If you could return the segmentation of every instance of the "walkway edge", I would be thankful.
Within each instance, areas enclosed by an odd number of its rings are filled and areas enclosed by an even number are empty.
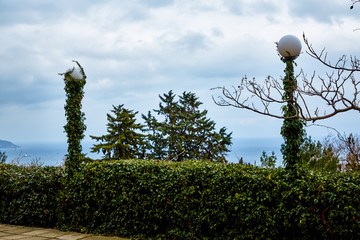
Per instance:
[[[4,224],[0,223],[0,240],[59,240],[116,240],[128,240],[129,238],[112,237],[104,236],[100,236],[88,234],[84,234],[75,232],[63,232],[55,229],[45,228],[31,227],[14,225]]]

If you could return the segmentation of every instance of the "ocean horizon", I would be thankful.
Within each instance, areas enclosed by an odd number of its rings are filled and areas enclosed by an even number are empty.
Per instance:
[[[36,162],[48,166],[61,166],[64,162],[64,158],[67,153],[67,142],[52,142],[48,143],[38,142],[25,142],[23,143],[13,143],[20,147],[14,148],[0,148],[0,151],[6,152],[7,158],[6,162],[9,163],[24,164],[28,164]],[[231,151],[227,155],[227,161],[234,163],[238,163],[241,158],[243,159],[244,163],[248,163],[256,165],[261,165],[260,160],[263,151],[265,151],[269,157],[273,151],[277,159],[276,165],[278,166],[282,165],[282,156],[280,150],[281,145],[283,141],[281,137],[277,138],[239,138],[233,139],[233,143],[231,147]],[[103,154],[91,153],[91,147],[97,142],[85,141],[82,142],[83,152],[88,157],[95,159],[101,159]]]

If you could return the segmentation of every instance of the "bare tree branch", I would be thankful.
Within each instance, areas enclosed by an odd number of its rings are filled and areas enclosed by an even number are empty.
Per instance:
[[[281,83],[276,79],[270,76],[266,78],[263,84],[258,84],[254,78],[250,80],[245,76],[238,87],[232,87],[230,91],[225,87],[220,87],[214,88],[211,90],[221,90],[222,96],[213,99],[216,104],[220,106],[229,106],[246,109],[260,114],[280,119],[291,119],[298,118],[307,121],[315,121],[329,118],[337,114],[351,110],[355,110],[360,112],[360,100],[358,100],[360,81],[356,80],[354,75],[360,72],[360,60],[356,57],[342,55],[334,64],[329,60],[327,52],[323,49],[318,53],[312,46],[307,39],[304,33],[303,39],[307,48],[306,53],[333,71],[324,76],[316,76],[315,72],[309,77],[305,74],[303,70],[294,79],[302,79],[302,83],[295,86],[295,94],[293,99],[283,100],[282,97],[284,90]],[[285,117],[279,113],[275,113],[276,109],[280,109],[285,104],[291,104],[296,110],[296,115]],[[313,98],[320,100],[328,108],[320,111],[319,106],[312,110],[310,107]]]
[[[312,44],[309,43],[304,33],[303,35],[303,39],[308,49],[306,52],[312,57],[319,61],[326,66],[333,69],[337,70],[341,70],[341,74],[344,72],[349,72],[349,76],[350,75],[354,72],[360,70],[359,60],[355,57],[350,56],[350,62],[351,66],[350,67],[346,67],[346,63],[348,62],[348,59],[346,55],[341,56],[338,61],[334,64],[327,60],[327,54],[323,48],[319,55],[314,49],[313,50]]]
[[[314,121],[324,119],[331,117],[339,113],[354,110],[360,111],[360,103],[357,97],[359,93],[359,86],[360,82],[355,79],[354,75],[356,72],[360,72],[360,63],[358,58],[350,56],[350,59],[344,55],[339,58],[337,62],[333,64],[327,60],[327,53],[324,52],[324,48],[319,55],[308,41],[304,33],[303,38],[308,49],[307,53],[324,65],[334,70],[332,73],[327,73],[327,79],[317,76],[321,83],[320,87],[316,89],[314,82],[315,72],[309,80],[302,71],[303,87],[296,89],[303,95],[319,97],[324,102],[331,108],[331,112],[325,112],[320,116],[316,110],[315,115],[311,116],[310,114],[303,120]],[[346,83],[347,84],[351,85],[351,89],[352,93],[347,94],[346,89],[348,92],[350,87],[345,88]]]
[[[328,126],[317,124],[310,124],[312,125],[308,125],[308,127],[313,126],[324,127],[331,130],[335,131],[337,134],[337,139],[340,141],[334,140],[332,140],[329,138],[331,135],[327,137],[327,141],[328,141],[327,145],[332,147],[332,149],[336,154],[339,158],[339,161],[345,163],[345,166],[352,168],[360,166],[360,140],[358,136],[357,135],[353,135],[352,133],[348,135],[344,134],[342,134],[336,129]]]
[[[353,8],[355,4],[360,2],[360,0],[352,0],[352,6],[351,4],[350,9],[354,9]]]
[[[241,84],[237,87],[232,86],[231,91],[225,87],[219,87],[211,89],[213,90],[222,90],[222,96],[218,96],[216,100],[213,96],[213,99],[215,103],[220,106],[229,106],[246,109],[255,112],[259,114],[270,116],[276,118],[283,118],[283,116],[271,113],[269,108],[270,104],[280,104],[280,106],[287,102],[281,99],[277,99],[272,96],[274,95],[278,95],[281,97],[283,90],[282,86],[272,77],[268,76],[265,81],[264,86],[257,83],[254,78],[250,81],[246,76],[241,80]],[[260,106],[256,106],[253,102],[249,102],[249,99],[255,97],[260,102]],[[246,96],[243,101],[241,98],[244,93],[251,96]]]

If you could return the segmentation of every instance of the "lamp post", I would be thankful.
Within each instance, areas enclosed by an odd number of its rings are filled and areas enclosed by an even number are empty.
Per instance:
[[[68,70],[64,73],[59,74],[64,76],[65,87],[66,97],[66,103],[64,107],[67,124],[63,127],[66,133],[68,138],[68,153],[66,157],[65,165],[70,177],[79,167],[83,157],[82,152],[81,140],[84,138],[84,133],[86,129],[86,125],[84,123],[85,118],[85,114],[81,112],[82,104],[82,100],[84,96],[83,88],[86,83],[86,76],[83,69],[77,61],[73,61],[79,66]]]
[[[301,51],[301,43],[299,39],[295,36],[291,35],[284,35],[286,36],[282,37],[278,43],[278,51],[280,55],[284,58],[288,60],[292,60],[296,59],[299,55]]]
[[[304,138],[304,128],[305,123],[297,117],[299,108],[298,107],[294,93],[297,87],[297,82],[294,76],[294,60],[299,56],[301,49],[301,43],[299,39],[292,35],[286,35],[280,39],[277,45],[278,52],[281,56],[281,60],[286,64],[285,73],[283,80],[284,93],[282,99],[288,103],[282,107],[282,109],[285,118],[281,130],[281,134],[284,139],[284,144],[281,146],[281,150],[286,168],[293,169],[300,163],[300,148]]]

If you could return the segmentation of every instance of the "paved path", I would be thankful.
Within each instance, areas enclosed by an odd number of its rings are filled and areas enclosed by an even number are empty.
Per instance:
[[[4,224],[0,224],[0,240],[81,240],[126,240],[126,238],[112,237],[100,236],[96,236],[89,234],[84,234],[73,232],[62,232],[58,230],[45,228],[41,228],[20,226]]]

